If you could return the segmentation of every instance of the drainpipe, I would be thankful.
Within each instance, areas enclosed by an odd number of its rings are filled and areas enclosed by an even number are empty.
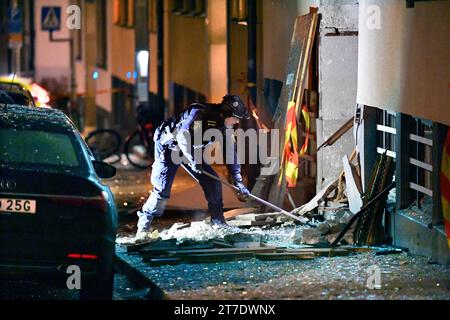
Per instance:
[[[247,82],[249,96],[248,103],[256,107],[257,97],[257,89],[256,85],[257,81],[257,5],[256,0],[247,0],[248,16],[247,15],[248,48]],[[259,166],[257,165],[247,165],[248,188],[252,188],[254,185],[258,176]],[[256,128],[255,120],[252,118],[246,122],[247,128]]]
[[[150,61],[149,34],[148,5],[147,0],[136,0],[135,3],[135,55],[135,62],[137,73],[138,73],[136,86],[137,98],[136,106],[139,103],[149,103],[149,97]],[[154,110],[155,106],[149,106]]]
[[[257,60],[257,7],[256,0],[248,0],[248,57],[248,84],[250,98],[254,106],[256,106],[257,88],[256,90],[257,74],[256,64]]]
[[[164,0],[157,0],[157,61],[158,89],[158,110],[155,125],[160,126],[158,125],[164,121],[165,110],[164,87]]]

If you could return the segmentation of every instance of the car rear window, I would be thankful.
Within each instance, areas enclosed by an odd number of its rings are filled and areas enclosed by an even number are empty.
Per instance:
[[[48,166],[55,168],[77,168],[81,167],[79,157],[72,138],[68,134],[53,132],[48,132],[33,130],[28,130],[0,129],[0,163],[21,165],[22,164]]]

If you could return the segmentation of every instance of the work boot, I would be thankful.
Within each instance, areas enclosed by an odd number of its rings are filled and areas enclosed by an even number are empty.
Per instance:
[[[142,242],[147,241],[154,240],[158,239],[159,235],[158,231],[151,228],[149,229],[138,229],[134,238],[135,242]]]

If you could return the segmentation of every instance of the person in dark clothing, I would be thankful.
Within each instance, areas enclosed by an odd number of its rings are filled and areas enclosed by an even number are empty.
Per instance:
[[[216,176],[217,174],[212,167],[201,159],[197,159],[195,150],[200,148],[201,150],[214,141],[201,142],[200,146],[194,144],[195,131],[201,128],[202,138],[205,131],[212,128],[220,130],[225,137],[224,141],[231,141],[232,159],[227,165],[235,186],[239,188],[240,193],[245,196],[250,193],[243,183],[240,166],[237,160],[237,149],[234,137],[226,137],[230,134],[228,129],[239,123],[239,119],[249,118],[248,109],[238,96],[226,95],[220,104],[204,104],[196,103],[192,104],[182,113],[163,122],[157,129],[154,136],[154,152],[155,160],[152,167],[151,182],[154,188],[142,209],[137,213],[139,218],[138,225],[137,237],[141,237],[151,231],[151,223],[154,218],[162,216],[167,202],[169,198],[172,185],[177,170],[181,164],[200,184],[208,203],[208,211],[211,216],[212,225],[226,226],[223,211],[222,187],[221,183],[201,173],[204,171]],[[174,162],[174,154],[181,155],[184,163]]]

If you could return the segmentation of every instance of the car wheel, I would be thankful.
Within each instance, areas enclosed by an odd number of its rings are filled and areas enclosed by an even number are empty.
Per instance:
[[[114,271],[112,268],[107,277],[100,279],[102,280],[96,279],[86,279],[82,285],[80,292],[80,300],[112,300],[113,296],[114,282]]]

